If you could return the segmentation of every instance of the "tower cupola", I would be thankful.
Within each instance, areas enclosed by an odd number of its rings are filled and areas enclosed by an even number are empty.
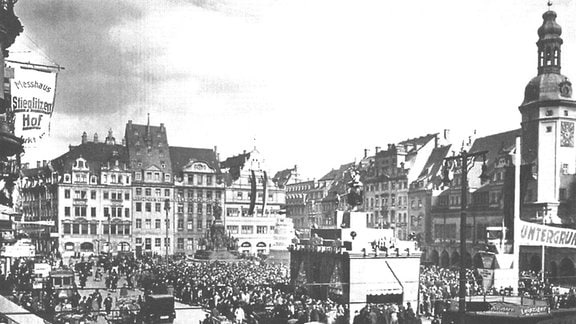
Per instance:
[[[563,42],[562,38],[560,37],[562,33],[562,28],[556,21],[557,14],[553,11],[549,10],[543,14],[543,23],[538,30],[539,40],[537,41],[538,53],[538,74],[549,73],[560,73],[561,63],[561,46]]]

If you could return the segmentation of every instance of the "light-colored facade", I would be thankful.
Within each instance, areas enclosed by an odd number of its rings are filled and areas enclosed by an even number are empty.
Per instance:
[[[222,214],[225,209],[224,194],[225,185],[220,171],[219,164],[215,150],[194,148],[170,147],[170,152],[172,164],[172,168],[175,173],[174,180],[174,193],[176,225],[175,230],[175,253],[194,254],[200,247],[201,239],[205,236],[206,232],[217,217],[224,219]],[[219,211],[220,215],[216,215]]]
[[[21,181],[22,213],[24,223],[31,221],[54,223],[53,229],[45,241],[37,243],[37,248],[42,251],[42,245],[56,245],[43,252],[54,252],[56,247],[65,256],[83,254],[97,254],[101,252],[117,253],[131,250],[132,217],[131,194],[132,177],[127,161],[125,146],[117,145],[111,131],[104,142],[99,142],[96,134],[93,142],[88,142],[85,132],[82,137],[82,143],[77,146],[71,146],[70,151],[51,161],[41,168],[24,171]]]
[[[251,152],[232,157],[220,163],[222,170],[227,172],[227,184],[225,196],[226,206],[224,210],[226,231],[232,236],[238,240],[238,252],[245,254],[268,254],[274,243],[274,233],[278,217],[285,204],[285,190],[278,188],[264,168],[264,161],[256,149]]]

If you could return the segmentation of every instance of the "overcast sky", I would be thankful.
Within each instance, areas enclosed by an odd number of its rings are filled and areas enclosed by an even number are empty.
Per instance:
[[[374,147],[449,129],[456,140],[476,130],[480,136],[519,128],[520,116],[517,107],[522,103],[525,84],[537,73],[537,30],[547,9],[545,0],[346,1],[330,0],[250,0],[145,1],[21,0],[14,7],[26,30],[12,47],[11,59],[61,64],[66,69],[59,74],[50,140],[43,144],[44,158],[52,158],[64,152],[69,144],[78,144],[83,130],[91,137],[96,131],[102,140],[110,127],[120,142],[127,120],[144,125],[149,112],[152,125],[166,124],[170,146],[217,147],[222,159],[256,146],[266,159],[272,172],[297,165],[303,178],[319,178],[330,170],[362,156],[365,147],[374,152]],[[563,74],[576,77],[576,2],[564,0],[554,4],[563,33]]]

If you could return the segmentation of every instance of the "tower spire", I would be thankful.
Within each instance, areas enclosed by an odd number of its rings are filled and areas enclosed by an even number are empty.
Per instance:
[[[561,36],[562,32],[562,28],[556,21],[557,14],[554,11],[550,10],[552,2],[548,0],[548,6],[549,10],[543,14],[543,22],[541,26],[538,30],[539,40],[537,41],[538,53],[538,74],[553,73],[559,74],[561,66],[561,46],[563,43]]]

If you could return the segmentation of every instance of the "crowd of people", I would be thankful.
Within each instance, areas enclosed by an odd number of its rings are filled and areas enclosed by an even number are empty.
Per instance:
[[[329,323],[348,323],[348,316],[346,307],[329,299],[319,300],[311,298],[304,290],[292,289],[289,284],[289,270],[287,266],[278,264],[268,264],[257,261],[223,262],[218,261],[195,263],[183,261],[174,261],[169,264],[143,260],[137,275],[139,283],[145,291],[149,290],[154,292],[172,288],[175,297],[185,304],[202,306],[211,313],[204,323],[212,323],[215,319],[224,317],[236,323],[256,323],[263,320],[302,323],[314,321]]]
[[[86,284],[86,278],[93,275],[95,280],[104,280],[107,291],[116,291],[120,279],[126,280],[120,292],[138,288],[145,293],[172,293],[176,299],[185,304],[203,307],[209,314],[203,323],[210,324],[227,319],[235,323],[279,322],[296,324],[314,321],[328,323],[389,323],[410,324],[419,323],[422,316],[437,320],[459,294],[459,269],[433,266],[421,266],[419,305],[385,304],[369,304],[354,314],[349,314],[347,306],[329,298],[319,299],[312,298],[305,287],[294,287],[290,285],[290,271],[286,265],[265,263],[259,260],[245,260],[233,262],[212,261],[208,262],[191,262],[184,259],[167,261],[160,258],[146,257],[138,258],[123,256],[124,257],[79,259],[64,265],[61,259],[40,260],[56,268],[73,269],[81,290]],[[111,294],[97,290],[80,296],[75,281],[70,296],[58,296],[48,283],[42,300],[34,300],[43,296],[32,296],[34,281],[34,261],[21,259],[11,264],[10,273],[0,287],[12,291],[17,302],[25,306],[39,304],[47,314],[69,313],[84,314],[88,319],[101,312],[110,313],[112,306]],[[576,293],[574,289],[556,286],[547,281],[543,282],[539,273],[528,271],[521,272],[518,291],[503,287],[484,289],[482,277],[477,270],[466,269],[466,295],[517,295],[534,299],[547,299],[551,308],[576,308]]]

